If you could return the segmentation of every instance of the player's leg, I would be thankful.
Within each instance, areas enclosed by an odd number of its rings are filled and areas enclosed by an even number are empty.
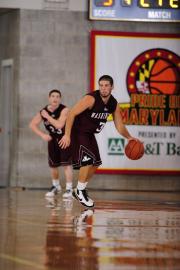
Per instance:
[[[57,142],[55,138],[52,139],[52,140],[48,142],[48,162],[50,169],[52,182],[52,186],[50,190],[46,194],[46,196],[51,197],[52,197],[57,194],[57,193],[61,191],[61,188],[59,178],[59,168],[58,168],[60,165],[58,158],[59,156],[59,148]]]
[[[88,195],[86,187],[90,179],[94,174],[98,166],[88,165],[80,168],[79,173],[77,188],[74,190],[73,195],[76,199],[78,199],[81,203],[82,204],[88,207],[92,207],[94,206],[94,202]]]
[[[64,195],[63,193],[63,198],[71,198],[72,196],[72,187],[73,177],[72,160],[72,154],[71,147],[69,147],[65,149],[61,149],[58,144],[58,146],[59,156],[58,154],[60,164],[62,164],[59,166],[62,166],[64,171],[65,178],[66,184],[66,189]]]
[[[54,197],[54,195],[59,194],[57,193],[61,191],[61,188],[59,178],[59,171],[58,167],[51,167],[50,170],[51,172],[52,186],[49,191],[49,192],[46,193],[46,196],[49,197]]]
[[[91,179],[98,167],[99,166],[95,166],[91,164],[91,165],[84,166],[80,168],[79,172],[79,176],[78,178],[79,182],[85,185],[86,185],[87,185],[90,179]],[[83,187],[85,188],[87,186]]]
[[[78,180],[83,183],[87,183],[88,181],[88,177],[93,167],[92,163],[91,165],[84,166],[80,168],[79,173],[79,175]]]
[[[93,207],[94,203],[92,199],[88,196],[86,188],[87,185],[89,180],[93,175],[98,166],[101,164],[101,160],[97,143],[94,134],[73,134],[72,138],[73,158],[73,167],[79,169],[79,174],[77,186],[74,190],[73,192],[73,196],[83,205],[87,206],[88,207]]]
[[[52,184],[54,186],[59,190],[61,190],[60,182],[59,177],[59,168],[57,167],[53,168],[50,168],[51,172]]]
[[[67,198],[72,197],[73,181],[73,173],[72,166],[70,165],[66,165],[68,166],[63,166],[65,176],[66,182],[66,190],[64,194],[63,193],[63,198]]]
[[[92,177],[96,171],[98,167],[99,166],[93,166],[89,169],[88,176],[87,180],[88,178],[88,182]]]
[[[51,174],[51,178],[55,180],[55,181],[59,181],[59,171],[57,167],[53,167],[55,168],[50,168]]]

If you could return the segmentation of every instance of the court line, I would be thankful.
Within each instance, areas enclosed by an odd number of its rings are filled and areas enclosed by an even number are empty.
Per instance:
[[[23,259],[13,256],[2,253],[0,253],[0,258],[15,262],[22,265],[33,267],[33,269],[37,269],[44,270],[47,268],[44,266],[42,266],[37,264],[24,259]]]

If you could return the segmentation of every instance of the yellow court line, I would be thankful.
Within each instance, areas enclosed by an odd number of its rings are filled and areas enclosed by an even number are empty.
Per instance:
[[[23,259],[13,256],[2,253],[0,253],[0,258],[6,259],[17,263],[23,265],[33,267],[33,269],[37,269],[44,270],[47,268],[44,266],[42,266],[37,264],[24,259]]]

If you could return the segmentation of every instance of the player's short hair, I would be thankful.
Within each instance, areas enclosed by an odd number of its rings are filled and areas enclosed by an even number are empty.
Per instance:
[[[109,81],[112,87],[114,83],[113,80],[113,78],[111,76],[107,75],[103,75],[100,77],[98,82],[103,81],[101,80]]]
[[[50,97],[52,93],[58,93],[60,96],[61,98],[61,94],[60,90],[54,89],[49,92],[49,97]]]

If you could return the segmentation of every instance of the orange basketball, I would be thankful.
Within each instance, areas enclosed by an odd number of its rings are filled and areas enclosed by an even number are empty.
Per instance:
[[[151,72],[151,75],[149,81],[151,92],[153,94],[163,94],[168,95],[175,94],[178,90],[178,85],[179,75],[177,70],[176,67],[172,66],[172,64],[164,60],[160,59],[153,65]]]
[[[144,147],[143,143],[138,140],[130,140],[125,147],[125,153],[128,158],[132,160],[137,160],[141,158],[144,154]]]

